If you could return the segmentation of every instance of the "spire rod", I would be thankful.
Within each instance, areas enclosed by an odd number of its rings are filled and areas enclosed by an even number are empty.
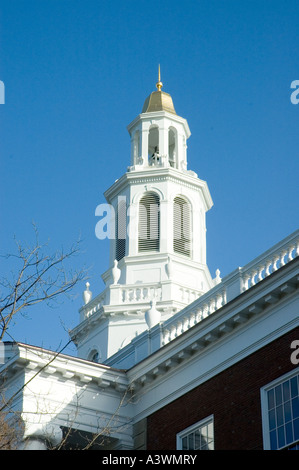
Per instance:
[[[159,63],[158,70],[158,83],[157,81],[156,86],[159,92],[160,90],[161,92],[161,89],[163,85],[163,84],[161,81],[160,64]]]

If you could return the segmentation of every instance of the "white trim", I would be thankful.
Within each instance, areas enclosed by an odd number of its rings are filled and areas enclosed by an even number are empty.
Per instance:
[[[179,450],[183,450],[182,447],[182,441],[185,436],[193,432],[197,429],[206,425],[210,423],[212,423],[213,427],[213,447],[214,445],[214,416],[213,414],[195,423],[182,431],[178,432],[176,436],[176,449]]]

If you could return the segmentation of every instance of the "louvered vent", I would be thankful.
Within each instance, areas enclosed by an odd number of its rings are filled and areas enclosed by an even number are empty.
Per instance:
[[[187,201],[180,197],[176,197],[174,200],[173,229],[173,246],[174,252],[190,257],[191,255],[191,215],[190,206]]]
[[[160,202],[159,198],[155,193],[149,192],[140,200],[139,209],[139,216],[138,239],[138,248],[139,252],[159,251],[160,245]]]
[[[117,261],[119,261],[125,256],[126,246],[126,204],[125,200],[120,200],[118,204],[116,223],[116,252],[115,257]]]

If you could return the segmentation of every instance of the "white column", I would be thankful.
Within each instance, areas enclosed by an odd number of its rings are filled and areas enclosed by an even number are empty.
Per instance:
[[[131,134],[131,165],[132,167],[135,163],[135,136],[135,132],[132,136]]]
[[[138,252],[138,203],[131,203],[128,209],[127,218],[128,222],[127,229],[127,233],[128,247],[127,256],[133,256],[137,254]]]
[[[62,442],[63,434],[61,428],[57,424],[53,424],[49,423],[43,425],[37,424],[33,424],[27,423],[25,432],[23,437],[23,441],[18,450],[47,450],[46,442],[48,442],[54,447],[58,446]]]
[[[148,141],[149,127],[149,123],[145,122],[142,122],[141,142],[141,152],[144,163],[146,165],[148,161]]]
[[[182,133],[178,132],[177,152],[178,169],[179,169],[183,170],[187,168],[187,155],[186,150],[187,148],[185,135]]]
[[[19,450],[47,450],[47,447],[44,441],[40,440],[36,438],[28,438],[22,442],[18,449]]]
[[[160,253],[173,253],[173,210],[169,201],[160,201]]]

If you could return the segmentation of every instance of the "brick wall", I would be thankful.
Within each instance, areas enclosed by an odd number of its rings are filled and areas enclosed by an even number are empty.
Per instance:
[[[176,434],[197,422],[213,414],[214,420],[215,449],[236,450],[254,450],[263,449],[260,395],[260,388],[280,376],[297,367],[291,363],[290,358],[291,352],[290,345],[293,340],[299,340],[299,327],[276,340],[179,398],[148,417],[147,422],[147,450],[176,450]]]

